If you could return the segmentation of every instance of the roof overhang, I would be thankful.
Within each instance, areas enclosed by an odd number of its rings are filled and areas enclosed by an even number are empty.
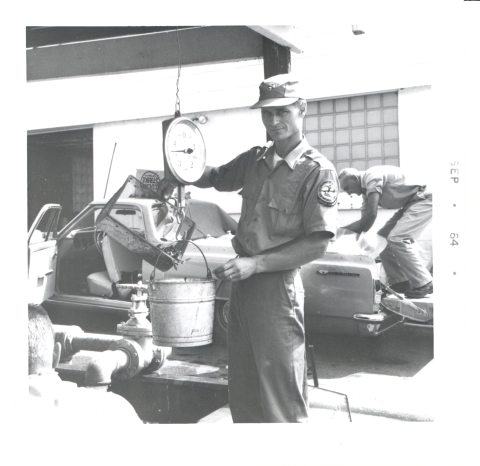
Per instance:
[[[265,37],[297,53],[301,51],[297,43],[298,29],[292,26],[183,26],[171,27],[32,27],[27,29],[27,81],[106,74],[142,70],[166,68],[178,66],[180,57],[182,66],[263,58],[263,38]]]
[[[247,26],[251,29],[273,41],[283,46],[289,48],[292,52],[301,53],[304,51],[299,47],[301,46],[299,38],[300,34],[300,28],[293,26]]]

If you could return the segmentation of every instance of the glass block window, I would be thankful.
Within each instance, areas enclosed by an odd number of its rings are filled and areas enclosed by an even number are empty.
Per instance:
[[[310,145],[316,148],[333,163],[338,171],[347,167],[352,167],[363,170],[375,165],[390,165],[399,166],[398,98],[397,92],[382,93],[308,102],[307,114],[304,120],[304,132]]]
[[[72,155],[72,159],[73,207],[73,212],[78,213],[93,200],[93,157]]]

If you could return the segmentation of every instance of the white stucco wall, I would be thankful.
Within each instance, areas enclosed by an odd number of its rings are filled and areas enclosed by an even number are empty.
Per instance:
[[[147,119],[94,125],[94,198],[99,199],[104,197],[105,187],[114,148],[117,143],[113,160],[106,197],[111,196],[130,174],[135,175],[137,169],[163,170],[162,131],[162,118]],[[207,165],[217,166],[227,162],[237,155],[255,145],[265,144],[266,136],[259,111],[245,108],[202,113],[208,116],[207,124],[199,125],[204,138],[207,150]],[[214,201],[229,213],[240,212],[241,197],[234,193],[219,193],[212,189],[205,190],[190,186],[186,189],[197,199]],[[191,118],[194,114],[182,114]]]
[[[136,175],[136,168],[142,169],[146,168],[156,170],[163,170],[162,137],[162,119],[148,119],[143,120],[103,124],[94,126],[93,137],[94,143],[93,147],[94,173],[94,199],[102,199],[106,193],[105,197],[111,197],[129,175]],[[108,177],[108,188],[106,189],[107,179]],[[115,147],[115,153],[111,158]]]
[[[431,86],[420,86],[422,87],[407,88],[399,90],[398,97],[399,136],[400,146],[400,165],[407,174],[419,174],[424,183],[432,185],[434,178],[434,171],[436,159],[435,154],[432,129],[433,116],[432,101],[432,91]]]
[[[46,80],[27,83],[25,90],[29,104],[29,111],[25,114],[27,130],[84,126],[90,126],[94,124],[173,116],[175,109],[178,69],[162,69],[105,75]],[[248,61],[220,64],[182,67],[179,85],[179,94],[182,114],[194,112],[243,107],[255,100],[259,83],[263,77],[263,64],[261,60]]]

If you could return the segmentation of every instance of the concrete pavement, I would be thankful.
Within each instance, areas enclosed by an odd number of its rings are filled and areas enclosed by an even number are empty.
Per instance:
[[[431,389],[434,375],[433,360],[413,378],[375,375],[365,373],[361,373],[334,380],[319,380],[319,388],[313,387],[313,379],[308,380],[310,385],[309,394],[310,416],[309,422],[339,421],[344,422],[350,421],[345,397],[338,393],[347,394],[352,422],[400,422],[404,421],[429,422],[434,421],[434,408]],[[199,423],[232,423],[229,407],[226,405],[200,420]],[[334,391],[339,393],[327,392],[321,388]]]
[[[351,414],[352,422],[430,422],[434,420],[434,400],[432,395],[434,384],[433,339],[433,329],[403,326],[395,329],[376,339],[372,339],[335,335],[313,335],[309,337],[309,344],[314,344],[315,362],[320,388],[347,395]],[[309,386],[310,422],[336,421],[350,422],[344,396],[315,388],[312,374],[309,370]],[[232,423],[231,416],[227,405],[199,421],[203,423]]]

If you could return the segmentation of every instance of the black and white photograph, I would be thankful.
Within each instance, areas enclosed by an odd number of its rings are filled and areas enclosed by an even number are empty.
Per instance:
[[[23,331],[16,371],[25,434],[36,436],[37,458],[51,463],[167,461],[173,464],[332,465],[474,464],[474,445],[467,423],[475,418],[470,376],[476,318],[468,319],[474,303],[465,296],[474,283],[465,262],[474,249],[472,222],[476,208],[465,189],[477,172],[467,162],[473,157],[476,101],[477,5],[461,1],[359,2],[301,2],[297,5],[245,5],[214,16],[212,3],[159,4],[147,2],[112,11],[114,3],[75,5],[67,15],[58,10],[58,2],[17,13],[14,80],[22,95],[22,105],[9,115],[16,123],[10,137],[20,141],[9,176],[24,179],[17,225],[27,224],[28,252],[17,259],[21,286],[11,292],[20,295],[18,328]],[[53,434],[49,450],[41,439],[48,431],[59,436],[57,451]]]

